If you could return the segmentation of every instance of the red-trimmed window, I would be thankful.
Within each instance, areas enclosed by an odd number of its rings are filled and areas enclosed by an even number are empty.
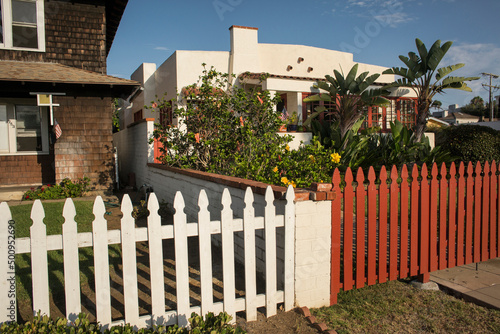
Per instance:
[[[167,105],[167,106],[161,108],[160,111],[160,124],[165,127],[165,126],[172,125],[173,119],[173,110],[171,102],[170,101]]]
[[[142,109],[138,111],[133,114],[134,120],[134,122],[137,122],[143,119],[143,113]]]

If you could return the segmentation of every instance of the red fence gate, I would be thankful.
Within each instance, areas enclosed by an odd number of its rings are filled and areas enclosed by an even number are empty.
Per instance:
[[[416,275],[424,282],[429,280],[430,272],[495,258],[499,255],[500,224],[500,167],[493,161],[490,165],[487,161],[483,166],[478,162],[475,167],[470,163],[465,167],[463,161],[456,170],[455,163],[449,169],[443,164],[439,170],[435,163],[430,172],[425,164],[420,169],[414,164],[410,175],[406,164],[400,171],[393,166],[389,176],[384,166],[377,177],[373,168],[369,168],[368,177],[359,168],[355,180],[349,167],[343,179],[337,169],[333,176],[333,188],[339,195],[332,203],[331,305],[337,303],[337,294],[341,288],[345,291]]]

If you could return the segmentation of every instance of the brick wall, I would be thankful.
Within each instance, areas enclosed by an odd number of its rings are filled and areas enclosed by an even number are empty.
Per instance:
[[[66,65],[106,74],[106,40],[105,7],[92,4],[86,4],[56,1],[45,1],[45,38],[46,52],[0,50],[0,59],[5,60],[56,62]]]
[[[0,185],[20,185],[43,184],[54,183],[54,168],[53,166],[54,156],[52,151],[50,155],[20,155],[0,156]]]
[[[112,187],[114,176],[114,166],[112,136],[112,122],[111,118],[112,106],[112,98],[80,97],[59,97],[54,97],[55,102],[61,105],[55,108],[54,115],[60,125],[63,132],[61,136],[54,145],[56,182],[60,182],[65,178],[75,179],[88,176],[97,190],[106,190]]]

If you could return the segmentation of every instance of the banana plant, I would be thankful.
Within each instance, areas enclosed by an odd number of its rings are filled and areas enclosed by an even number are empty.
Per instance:
[[[479,79],[479,77],[461,77],[449,76],[449,74],[465,66],[463,63],[438,68],[441,61],[451,46],[451,41],[445,42],[442,46],[440,40],[437,40],[428,51],[422,40],[416,38],[416,46],[418,51],[418,55],[414,52],[409,52],[407,57],[400,54],[399,58],[407,67],[395,67],[385,70],[383,74],[397,75],[401,77],[385,88],[396,87],[406,87],[412,89],[415,93],[417,97],[417,112],[415,128],[414,127],[416,141],[420,141],[423,135],[426,126],[429,109],[436,94],[441,94],[446,89],[456,89],[471,92],[471,88],[467,86],[467,81],[471,81]]]
[[[334,102],[333,110],[327,111],[332,114],[339,126],[341,137],[344,137],[348,132],[364,114],[364,107],[369,106],[378,106],[387,104],[388,100],[382,97],[382,95],[387,95],[389,91],[379,88],[370,88],[371,85],[379,78],[380,74],[374,74],[369,76],[369,72],[364,72],[356,77],[358,69],[358,64],[355,64],[346,76],[338,71],[334,69],[334,76],[326,75],[326,81],[321,81],[314,85],[315,88],[320,89],[325,92],[305,98],[305,102],[321,101]],[[310,118],[310,120],[326,110],[325,106],[319,106]]]

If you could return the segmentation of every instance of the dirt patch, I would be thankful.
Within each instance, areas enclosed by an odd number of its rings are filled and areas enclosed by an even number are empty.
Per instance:
[[[277,315],[268,318],[267,319],[263,313],[259,312],[257,321],[250,322],[246,322],[244,318],[238,316],[236,324],[245,330],[250,334],[254,333],[257,334],[291,334],[295,333],[308,334],[316,334],[320,333],[316,329],[312,327],[303,315],[299,313],[297,309],[286,312],[279,310]]]

